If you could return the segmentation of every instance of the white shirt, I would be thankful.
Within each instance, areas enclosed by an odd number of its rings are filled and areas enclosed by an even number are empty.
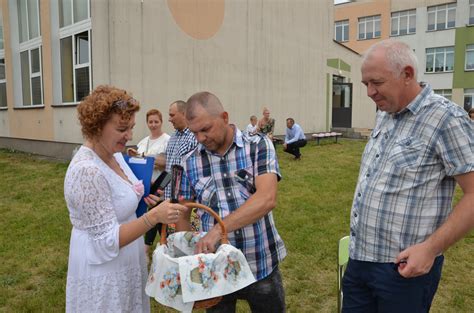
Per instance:
[[[165,154],[168,143],[170,137],[167,133],[163,133],[161,136],[155,139],[150,139],[150,135],[144,138],[137,144],[137,150],[139,154],[144,154],[145,156],[156,157],[160,154]],[[154,169],[152,177],[152,182],[160,175],[161,171]]]

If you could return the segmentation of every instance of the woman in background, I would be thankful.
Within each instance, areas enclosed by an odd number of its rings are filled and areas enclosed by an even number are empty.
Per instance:
[[[263,118],[259,120],[258,125],[258,130],[262,133],[266,135],[273,141],[273,135],[275,124],[275,119],[271,118],[270,117],[270,112],[268,108],[264,107],[263,112]]]
[[[137,154],[145,156],[154,157],[155,159],[152,181],[155,181],[156,179],[165,168],[165,164],[166,160],[165,155],[166,150],[170,136],[166,133],[162,131],[162,115],[160,111],[156,109],[152,109],[147,112],[146,117],[146,121],[148,128],[150,131],[150,135],[142,139],[137,145]]]
[[[82,131],[85,141],[72,160],[67,171],[64,184],[64,193],[72,225],[66,289],[66,312],[150,312],[149,298],[144,291],[147,278],[147,269],[142,235],[158,223],[179,223],[179,218],[186,209],[183,205],[163,202],[137,219],[135,211],[144,191],[143,183],[137,179],[126,163],[121,153],[132,136],[132,130],[135,124],[135,114],[139,109],[139,104],[126,91],[109,86],[99,86],[76,107]],[[156,204],[157,197],[151,196],[145,200],[151,206]]]

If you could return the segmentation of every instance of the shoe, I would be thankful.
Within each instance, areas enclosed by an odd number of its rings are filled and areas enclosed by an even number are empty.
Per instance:
[[[301,155],[297,156],[295,156],[294,160],[301,160]]]

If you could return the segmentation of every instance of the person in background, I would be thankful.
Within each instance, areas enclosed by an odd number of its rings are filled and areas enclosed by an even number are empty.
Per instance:
[[[283,145],[284,151],[295,156],[295,160],[300,160],[301,158],[300,148],[306,146],[307,142],[305,135],[302,129],[299,124],[296,124],[293,118],[287,118],[286,122],[287,126],[285,138]]]
[[[474,108],[471,108],[468,113],[471,120],[474,120]]]
[[[271,118],[270,116],[270,112],[268,108],[264,107],[263,112],[263,118],[259,120],[258,125],[258,131],[267,136],[273,141],[273,135],[275,124],[275,119]]]
[[[166,163],[165,154],[166,150],[170,136],[166,133],[162,131],[162,115],[160,111],[156,109],[152,109],[147,112],[146,117],[147,126],[150,131],[150,135],[142,139],[137,145],[137,154],[139,155],[153,157],[155,158],[154,170],[153,172],[152,181],[155,181],[156,179],[161,173],[165,168],[165,161]]]
[[[257,117],[254,115],[253,114],[250,118],[250,124],[248,124],[246,129],[245,134],[251,141],[256,141],[256,136],[258,132],[257,125],[257,121],[258,123]]]
[[[69,164],[64,183],[64,194],[72,226],[66,288],[66,312],[150,312],[149,298],[144,291],[147,278],[147,270],[142,235],[158,223],[176,223],[180,227],[179,219],[188,214],[185,206],[163,202],[137,219],[135,210],[144,192],[143,183],[137,179],[125,161],[121,152],[125,150],[126,145],[132,138],[132,130],[135,124],[135,114],[139,109],[139,103],[124,90],[109,86],[99,86],[77,106],[81,128],[85,141]],[[156,204],[157,196],[151,196],[145,200],[150,207]]]
[[[182,159],[185,155],[196,147],[197,143],[195,136],[188,128],[186,118],[185,119],[186,101],[178,100],[171,103],[169,107],[169,121],[175,129],[175,132],[171,135],[166,152],[166,170],[170,173],[173,165],[181,165]],[[165,188],[164,197],[166,199],[171,199],[171,183]]]
[[[150,131],[150,135],[142,139],[137,145],[137,154],[139,155],[153,157],[155,158],[154,168],[152,178],[152,182],[154,182],[165,168],[166,164],[166,159],[165,154],[170,136],[166,133],[162,131],[162,115],[160,111],[156,109],[152,109],[147,112],[146,117],[147,125]],[[157,233],[161,228],[157,225],[147,232],[145,236],[145,247],[146,255],[149,256],[150,252],[150,247],[152,246]]]
[[[242,250],[257,281],[250,285],[234,293],[227,295],[214,307],[207,310],[207,312],[235,313],[237,299],[245,299],[249,304],[252,312],[285,313],[285,300],[283,284],[278,266],[287,254],[283,241],[279,235],[273,219],[272,211],[276,205],[277,183],[281,176],[274,148],[269,138],[265,136],[257,136],[258,141],[252,145],[235,125],[229,124],[229,116],[216,96],[208,92],[194,94],[187,102],[186,117],[189,129],[194,133],[199,144],[195,149],[186,156],[183,163],[184,171],[182,186],[182,196],[188,200],[195,200],[211,208],[222,218],[228,232],[230,243],[237,248]],[[214,252],[221,236],[220,228],[211,215],[204,213],[202,217],[202,229],[207,233],[197,244],[195,253],[209,253]]]
[[[474,228],[474,125],[462,108],[449,100],[434,93],[430,85],[417,82],[417,59],[411,47],[399,41],[388,39],[375,44],[364,54],[362,62],[362,82],[367,88],[367,94],[376,104],[378,109],[375,126],[363,154],[351,212],[349,261],[343,279],[343,312],[349,313],[394,312],[428,312],[440,281],[443,262],[443,252]],[[453,194],[457,182],[463,193],[459,202],[452,208]]]

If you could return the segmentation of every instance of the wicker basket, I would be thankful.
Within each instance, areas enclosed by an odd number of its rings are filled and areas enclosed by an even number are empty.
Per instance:
[[[216,213],[210,208],[204,205],[197,203],[185,203],[184,205],[190,209],[197,208],[201,209],[212,215],[218,223],[221,228],[221,236],[220,240],[221,244],[229,244],[226,228],[222,220],[217,213]],[[193,308],[196,309],[206,309],[216,305],[222,300],[222,296],[198,301],[195,301]],[[167,225],[164,224],[161,230],[161,234],[160,245],[166,245],[167,243],[166,232],[167,234]]]

